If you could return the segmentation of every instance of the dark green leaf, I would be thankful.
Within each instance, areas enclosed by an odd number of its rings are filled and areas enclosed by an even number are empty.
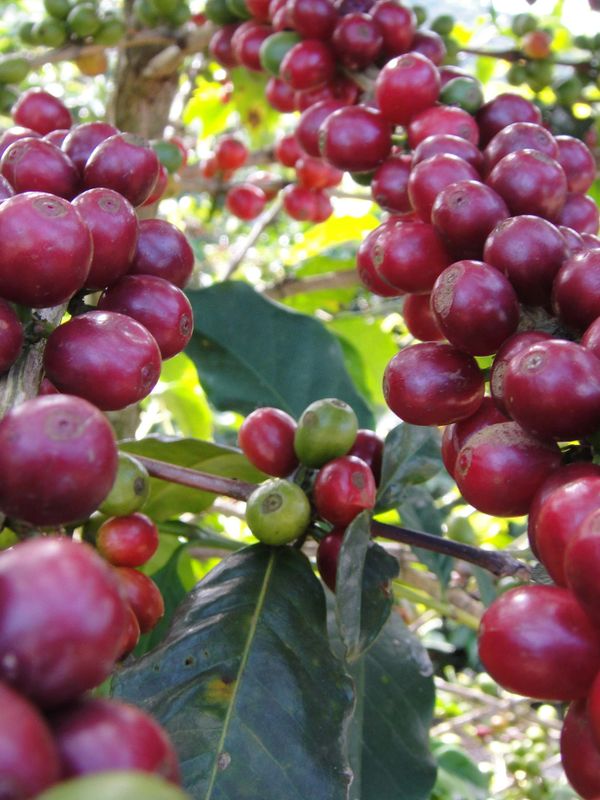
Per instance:
[[[370,512],[363,512],[350,524],[345,533],[339,557],[336,579],[336,612],[341,638],[345,648],[345,657],[350,662],[355,661],[374,642],[388,618],[394,602],[389,582],[398,574],[398,562],[370,539]]]
[[[245,415],[260,406],[274,406],[298,417],[308,404],[323,397],[337,397],[349,403],[356,412],[361,426],[372,427],[373,416],[363,397],[357,392],[345,367],[341,348],[335,337],[317,320],[290,310],[263,297],[246,283],[230,281],[188,294],[196,316],[195,331],[186,352],[196,364],[202,384],[212,404],[219,410],[235,410]]]
[[[434,750],[438,764],[438,776],[431,800],[454,800],[457,796],[463,800],[485,800],[488,796],[489,778],[481,772],[477,765],[468,755],[465,751],[452,745],[438,744]]]
[[[443,520],[442,514],[436,506],[433,498],[424,486],[407,485],[397,505],[397,510],[400,515],[403,526],[439,536],[443,536],[442,524]],[[453,560],[448,556],[420,548],[415,547],[413,549],[418,558],[430,568],[437,576],[444,587],[447,583],[451,573]]]
[[[318,255],[312,256],[300,263],[294,270],[294,278],[298,279],[340,271],[352,271],[352,276],[356,275],[355,268],[356,252],[359,242],[348,242],[323,249]],[[356,296],[360,284],[356,276],[356,285],[348,287],[338,287],[327,289],[313,290],[293,294],[283,300],[285,305],[298,311],[310,314],[319,309],[325,310],[331,313],[337,313],[343,305],[349,304]]]
[[[207,472],[216,475],[234,478],[250,482],[261,482],[265,476],[250,464],[242,453],[235,449],[196,439],[163,439],[156,437],[150,437],[143,440],[121,442],[119,447],[128,452]],[[185,512],[198,513],[212,504],[216,495],[169,482],[152,478],[150,496],[144,507],[144,512],[157,521],[161,521],[176,517]]]
[[[431,427],[401,423],[389,432],[385,441],[382,468],[382,475],[378,492],[377,509],[381,511],[395,508],[405,492],[405,485],[423,483],[435,475],[442,468],[439,433]]]
[[[350,775],[344,754],[346,721],[353,703],[352,687],[340,663],[332,656],[327,635],[324,594],[306,558],[292,547],[270,548],[257,544],[228,557],[199,583],[180,607],[171,630],[164,644],[115,676],[113,693],[141,705],[166,727],[180,755],[184,784],[196,800],[296,800],[308,799],[346,800]]]
[[[408,629],[397,614],[392,614],[375,643],[351,669],[356,688],[357,702],[349,733],[351,766],[356,777],[351,787],[351,800],[425,800],[429,798],[436,775],[435,762],[430,752],[428,733],[432,718],[434,699],[433,669],[426,652],[416,637]]]
[[[194,543],[194,545],[199,547],[234,552],[240,549],[243,545],[238,541],[223,535],[209,528],[203,526],[195,525],[177,520],[165,521],[160,524],[160,532],[174,536],[185,538]]]

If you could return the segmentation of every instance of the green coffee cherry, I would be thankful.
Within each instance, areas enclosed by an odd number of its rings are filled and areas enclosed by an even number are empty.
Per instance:
[[[126,453],[119,452],[117,474],[111,491],[99,507],[99,511],[108,516],[123,516],[131,514],[141,509],[148,497],[150,488],[149,477],[147,470],[136,458]]]
[[[66,24],[62,21],[51,17],[46,17],[37,24],[36,29],[36,34],[38,42],[48,47],[60,47],[68,40],[68,32]]]
[[[44,0],[44,7],[47,13],[52,17],[58,20],[62,20],[66,19],[71,10],[72,6],[71,2],[68,0]]]
[[[446,105],[459,107],[472,114],[476,113],[482,105],[484,98],[482,88],[478,81],[468,77],[457,77],[452,79],[445,84],[440,93],[440,102]]]
[[[226,4],[225,0],[207,0],[204,10],[204,14],[208,20],[217,24],[218,25],[223,25],[239,21],[237,16],[233,14]]]
[[[281,31],[272,34],[265,39],[260,46],[259,55],[261,66],[269,73],[275,76],[279,76],[279,71],[282,60],[290,49],[299,42],[301,41],[301,37],[294,31]]]
[[[537,29],[538,25],[538,21],[536,17],[529,13],[519,13],[512,18],[511,29],[514,35],[520,37]]]
[[[269,545],[283,545],[295,540],[306,530],[310,521],[311,509],[307,496],[297,484],[278,478],[273,478],[258,486],[248,499],[246,507],[246,521],[254,536],[262,542]]]
[[[301,463],[310,467],[319,467],[331,459],[344,455],[349,451],[355,441],[358,429],[358,423],[357,418],[352,408],[342,400],[328,398],[313,402],[305,410],[300,417],[294,440],[294,449]]]
[[[100,27],[94,35],[94,42],[101,45],[110,46],[116,45],[124,37],[126,30],[124,22],[120,18],[115,15],[108,15],[101,19]]]
[[[30,68],[28,60],[18,56],[10,55],[0,59],[0,83],[5,84],[16,84],[21,82],[28,75]]]
[[[66,21],[69,29],[74,36],[78,38],[84,38],[88,36],[92,36],[99,30],[101,23],[97,10],[92,3],[82,3],[72,8],[67,17]]]
[[[427,10],[423,6],[417,5],[413,5],[412,9],[416,19],[416,26],[418,27],[422,25],[426,21],[427,17]]]
[[[144,800],[191,800],[189,795],[171,783],[156,775],[135,771],[110,771],[112,772],[97,773],[71,779],[56,784],[37,796],[38,800],[105,800],[131,800],[131,798],[144,798]]]
[[[433,19],[430,24],[430,29],[442,36],[446,36],[451,33],[455,23],[455,20],[453,16],[449,14],[442,14]]]

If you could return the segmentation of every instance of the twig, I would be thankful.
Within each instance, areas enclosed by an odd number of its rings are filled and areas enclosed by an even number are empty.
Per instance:
[[[345,288],[353,286],[359,283],[359,279],[356,271],[352,269],[308,277],[303,279],[291,278],[286,278],[266,289],[262,294],[272,299],[282,299],[300,293],[330,289]]]
[[[230,279],[242,262],[250,249],[256,242],[261,234],[265,229],[274,219],[282,208],[282,200],[279,196],[257,217],[248,235],[241,243],[234,253],[228,264],[222,279],[224,281]]]

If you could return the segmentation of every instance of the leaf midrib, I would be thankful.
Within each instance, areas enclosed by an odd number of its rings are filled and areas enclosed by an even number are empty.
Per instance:
[[[210,800],[215,786],[218,770],[218,761],[226,740],[237,699],[237,695],[241,685],[243,676],[260,617],[265,601],[267,590],[275,560],[275,556],[272,551],[269,556],[269,562],[265,573],[246,641],[244,647],[233,695],[224,720],[222,733],[215,754],[213,766],[204,800]]]

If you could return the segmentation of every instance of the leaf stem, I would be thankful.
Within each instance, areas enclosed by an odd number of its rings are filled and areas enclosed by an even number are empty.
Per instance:
[[[526,564],[503,552],[486,550],[427,533],[372,520],[371,525],[372,535],[447,555],[476,565],[500,577],[513,576],[526,581],[531,579],[531,571]],[[135,456],[146,468],[152,477],[239,500],[246,501],[258,485],[234,479],[223,477],[135,454]]]

